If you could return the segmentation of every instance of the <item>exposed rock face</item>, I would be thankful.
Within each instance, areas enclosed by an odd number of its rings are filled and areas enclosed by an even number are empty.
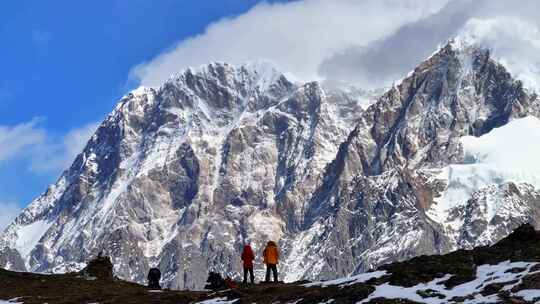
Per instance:
[[[19,253],[28,271],[57,271],[78,270],[89,256],[103,250],[112,257],[116,275],[142,283],[150,266],[162,269],[164,285],[175,288],[202,288],[209,270],[232,274],[240,271],[239,251],[247,238],[259,254],[267,240],[278,240],[282,252],[281,273],[286,280],[335,278],[375,267],[381,264],[423,254],[443,253],[459,247],[468,248],[497,241],[523,222],[538,222],[539,192],[526,183],[498,184],[480,189],[442,215],[434,211],[441,204],[438,200],[449,187],[448,181],[439,177],[439,171],[450,164],[465,162],[460,137],[467,135],[481,136],[515,118],[538,114],[538,102],[497,63],[490,59],[488,51],[454,42],[441,49],[365,110],[354,93],[327,89],[319,83],[294,84],[270,66],[253,64],[236,68],[226,64],[212,64],[197,70],[188,70],[173,77],[160,88],[141,88],[124,97],[103,123],[73,164],[49,190],[30,205],[0,237],[0,248],[12,248],[0,255],[0,265],[16,261]],[[495,215],[487,217],[485,209],[495,199],[506,203]]]
[[[467,209],[455,217],[441,220],[426,213],[448,185],[437,177],[437,169],[452,163],[462,163],[464,159],[460,138],[466,135],[482,135],[514,118],[538,114],[536,98],[527,95],[518,81],[513,80],[503,67],[489,58],[489,51],[479,48],[452,44],[448,45],[423,63],[407,78],[384,95],[362,115],[360,122],[342,145],[338,154],[326,174],[327,178],[319,196],[312,197],[310,221],[304,236],[314,236],[310,242],[300,237],[302,250],[305,275],[317,268],[319,276],[326,277],[352,267],[358,271],[364,271],[381,264],[423,254],[443,253],[455,248],[466,248],[493,243],[506,235],[522,222],[537,222],[537,211],[540,201],[536,190],[525,184],[514,186],[514,192],[507,192],[509,185],[493,185],[480,190],[449,213],[459,213],[458,209]],[[495,204],[494,199],[508,206],[499,209],[496,216],[487,220],[485,204]],[[462,221],[458,227],[448,225],[457,218]],[[304,262],[312,257],[313,263]]]
[[[22,271],[26,270],[24,261],[17,250],[7,247],[3,247],[5,248],[0,249],[0,264],[4,268],[10,269],[16,271]]]

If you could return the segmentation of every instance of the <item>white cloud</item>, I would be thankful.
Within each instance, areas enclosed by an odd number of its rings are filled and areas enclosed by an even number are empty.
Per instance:
[[[523,0],[518,3],[505,0],[439,0],[435,1],[413,0],[368,0],[364,1],[344,0],[327,1],[323,0],[305,0],[279,4],[260,4],[244,14],[233,18],[223,19],[208,26],[204,33],[184,40],[149,62],[140,64],[131,70],[130,79],[139,79],[142,85],[157,86],[173,74],[189,66],[196,66],[213,61],[224,61],[234,64],[261,59],[270,61],[303,80],[323,79],[354,84],[366,88],[386,86],[405,75],[443,43],[464,31],[476,33],[480,42],[493,49],[493,55],[502,61],[513,74],[531,88],[539,87],[537,78],[540,64],[538,48],[538,36],[540,3],[536,0]]]
[[[455,0],[450,2],[438,12],[414,22],[408,23],[386,37],[366,46],[355,45],[334,54],[323,62],[319,68],[319,73],[328,79],[337,82],[353,83],[368,88],[389,86],[393,81],[401,78],[416,67],[419,63],[433,53],[437,46],[456,34],[459,28],[463,26],[470,17],[470,12],[479,1],[473,2],[466,0]]]
[[[81,153],[84,148],[91,137],[95,132],[99,126],[101,122],[93,122],[72,130],[65,135],[63,141],[64,149],[66,152],[67,163],[70,165],[71,163],[78,154]]]
[[[483,45],[489,46],[491,51],[491,55],[505,66],[509,72],[522,81],[525,87],[535,91],[540,92],[540,29],[536,24],[513,17],[499,17],[497,18],[479,19],[473,18],[467,22],[460,35],[463,39]]]
[[[19,124],[12,126],[0,126],[0,170],[2,169],[1,164],[15,159],[22,160],[24,165],[29,169],[35,172],[45,173],[56,175],[69,167],[77,154],[81,152],[89,139],[98,127],[98,123],[91,123],[78,128],[73,129],[62,136],[53,136],[40,126],[40,123],[45,120],[41,118],[35,118],[28,122]],[[20,212],[21,208],[17,204],[9,202],[0,202],[0,232],[11,223]]]
[[[32,154],[30,167],[33,171],[40,172],[59,172],[63,170],[68,169],[78,154],[81,153],[90,138],[94,133],[99,125],[99,122],[93,122],[85,125],[79,128],[75,128],[70,131],[59,140],[50,140],[47,144],[36,146]]]
[[[30,121],[12,126],[0,126],[0,165],[4,162],[17,158],[22,159],[28,162],[28,168],[36,172],[57,173],[68,168],[78,153],[82,152],[85,145],[97,128],[100,123],[95,122],[87,124],[81,127],[72,129],[63,136],[56,136],[52,135],[39,125],[45,120],[42,118],[35,118]]]
[[[16,217],[19,213],[20,213],[21,209],[17,204],[13,203],[1,203],[0,201],[0,232],[2,232]]]
[[[0,162],[28,153],[29,150],[36,146],[44,143],[46,139],[46,132],[42,129],[38,128],[38,124],[43,120],[40,118],[35,118],[29,122],[18,124],[14,126],[0,126]]]
[[[305,0],[278,4],[261,3],[244,14],[234,18],[224,19],[209,25],[203,34],[179,42],[176,46],[147,63],[140,64],[130,72],[130,77],[140,80],[141,85],[150,86],[158,85],[175,73],[189,66],[198,66],[213,61],[225,61],[235,65],[246,61],[262,59],[271,61],[299,78],[309,80],[319,78],[318,67],[327,58],[335,53],[351,46],[365,46],[392,33],[401,26],[429,15],[439,10],[449,0],[367,0],[363,1],[349,0]]]
[[[537,13],[540,8],[540,3],[536,0],[522,0],[517,4],[511,1],[501,0],[453,0],[435,14],[407,24],[388,36],[367,46],[354,46],[336,54],[324,61],[320,68],[320,74],[329,79],[347,82],[353,82],[363,87],[385,86],[402,77],[428,56],[441,44],[458,35],[473,35],[475,41],[492,50],[492,55],[503,63],[515,77],[524,81],[526,87],[533,88],[538,86],[539,59],[540,53],[538,48],[540,20]]]

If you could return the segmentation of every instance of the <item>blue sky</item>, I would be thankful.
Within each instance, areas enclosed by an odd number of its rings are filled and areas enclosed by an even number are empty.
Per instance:
[[[60,175],[63,166],[70,161],[59,158],[71,157],[69,145],[81,146],[67,138],[69,134],[74,135],[82,128],[94,125],[112,110],[119,97],[137,85],[137,81],[128,81],[129,70],[140,63],[151,59],[185,38],[202,32],[209,23],[225,17],[233,17],[243,13],[256,4],[256,0],[228,0],[212,1],[188,1],[166,0],[155,1],[131,0],[77,1],[49,1],[5,0],[0,5],[0,136],[10,134],[13,140],[29,137],[26,143],[3,157],[0,150],[0,203],[23,206],[38,195]],[[13,145],[6,139],[4,145]]]

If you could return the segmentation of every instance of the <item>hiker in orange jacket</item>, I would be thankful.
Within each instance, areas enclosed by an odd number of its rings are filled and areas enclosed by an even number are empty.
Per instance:
[[[254,283],[253,262],[253,261],[255,257],[252,249],[250,245],[246,244],[244,247],[241,257],[243,264],[244,275],[243,284],[247,284],[247,275],[249,271],[250,276],[250,280],[252,284]]]
[[[269,282],[270,280],[270,272],[272,269],[274,282],[278,282],[278,279],[277,266],[279,258],[279,254],[276,243],[272,241],[269,241],[263,253],[264,261],[267,267],[266,274],[265,282]]]

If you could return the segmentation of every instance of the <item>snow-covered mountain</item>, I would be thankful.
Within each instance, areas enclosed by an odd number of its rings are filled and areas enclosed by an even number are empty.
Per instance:
[[[538,223],[540,200],[537,179],[540,174],[533,163],[535,149],[530,146],[540,131],[539,100],[531,94],[482,48],[458,39],[441,48],[406,77],[375,100],[361,90],[329,88],[319,82],[296,83],[267,63],[252,63],[237,67],[222,63],[186,70],[172,77],[159,88],[141,88],[125,96],[98,129],[81,154],[59,180],[25,209],[0,237],[0,265],[10,269],[60,272],[79,269],[88,258],[103,250],[111,256],[119,277],[142,282],[150,266],[160,266],[167,286],[175,288],[201,288],[209,269],[231,274],[240,271],[239,249],[249,239],[258,254],[267,240],[278,240],[282,251],[281,276],[286,280],[335,278],[364,271],[387,262],[492,243],[505,236],[522,222]]]

